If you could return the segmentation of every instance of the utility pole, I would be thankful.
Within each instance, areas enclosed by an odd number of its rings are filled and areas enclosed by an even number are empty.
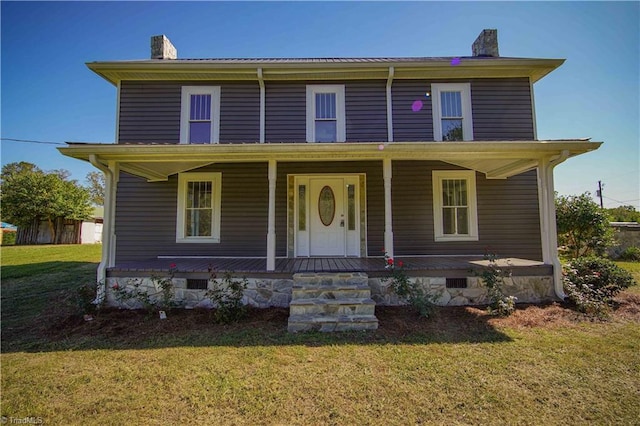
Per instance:
[[[603,203],[602,186],[602,182],[600,181],[598,181],[598,187],[597,194],[595,194],[599,197],[600,201],[600,207],[603,208]]]

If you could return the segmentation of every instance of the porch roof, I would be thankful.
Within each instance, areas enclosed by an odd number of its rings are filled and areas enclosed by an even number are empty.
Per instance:
[[[62,154],[78,159],[97,162],[107,166],[117,164],[122,171],[153,181],[166,181],[169,176],[215,163],[244,162],[265,162],[271,160],[282,162],[301,161],[322,162],[326,161],[401,160],[438,160],[481,172],[491,179],[507,178],[537,167],[541,160],[575,156],[597,149],[603,142],[593,142],[586,139],[568,139],[562,140],[443,142],[390,142],[386,143],[370,142],[334,143],[257,143],[200,145],[178,144],[106,144],[69,142],[67,147],[58,148]]]

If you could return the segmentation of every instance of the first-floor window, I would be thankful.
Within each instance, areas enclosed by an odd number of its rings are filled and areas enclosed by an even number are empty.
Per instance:
[[[475,171],[433,171],[434,219],[435,241],[478,241],[477,209]]]
[[[178,202],[176,242],[195,242],[216,243],[220,242],[220,211],[221,173],[181,173],[178,179]]]

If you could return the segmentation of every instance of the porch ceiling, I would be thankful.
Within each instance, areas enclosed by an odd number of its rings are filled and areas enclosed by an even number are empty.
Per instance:
[[[265,162],[271,159],[280,162],[303,161],[317,162],[326,161],[380,161],[384,159],[399,160],[431,160],[442,161],[462,167],[484,173],[490,179],[507,178],[534,168],[544,159],[551,159],[566,154],[568,158],[597,149],[603,142],[592,142],[586,139],[526,141],[431,142],[351,143],[264,143],[198,145],[176,144],[161,144],[146,145],[71,143],[59,149],[62,154],[89,162],[90,155],[95,155],[96,160],[106,165],[118,165],[121,170],[151,181],[167,180],[171,175],[215,163],[244,162]]]

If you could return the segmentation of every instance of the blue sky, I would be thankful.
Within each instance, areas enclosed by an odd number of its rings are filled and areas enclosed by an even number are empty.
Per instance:
[[[241,2],[0,2],[1,27],[1,136],[7,138],[62,142],[66,141],[113,142],[115,129],[115,88],[86,68],[85,62],[100,60],[148,59],[150,35],[166,34],[177,48],[179,57],[331,57],[354,56],[470,56],[470,45],[483,28],[498,28],[500,55],[518,57],[566,58],[565,64],[535,85],[538,139],[554,139],[587,137],[606,143],[597,151],[570,160],[556,168],[556,189],[562,194],[596,193],[598,179],[604,183],[605,206],[633,205],[640,210],[640,2],[478,2],[474,3],[406,2],[259,3]],[[27,160],[46,170],[65,168],[81,182],[92,166],[60,155],[53,145],[1,141],[2,164]]]

